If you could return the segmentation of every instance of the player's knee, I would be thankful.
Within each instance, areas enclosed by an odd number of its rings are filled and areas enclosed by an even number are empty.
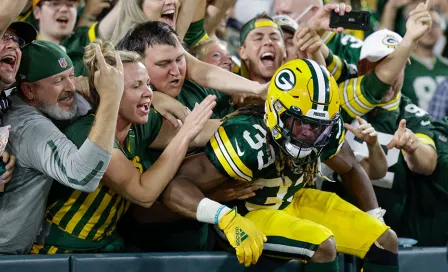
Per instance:
[[[393,253],[397,254],[398,252],[398,239],[396,233],[391,229],[389,229],[380,236],[377,241],[384,249]]]
[[[337,256],[336,243],[333,237],[328,238],[328,239],[321,243],[313,256],[310,261],[313,262],[329,262],[333,261],[336,257]]]

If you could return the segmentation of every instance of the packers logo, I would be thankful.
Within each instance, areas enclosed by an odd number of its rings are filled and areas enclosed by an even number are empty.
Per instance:
[[[389,48],[396,48],[398,46],[399,42],[396,38],[391,35],[387,35],[386,38],[383,39],[382,43],[388,47]]]
[[[275,79],[275,84],[278,89],[284,91],[289,91],[293,89],[295,85],[296,81],[296,78],[292,70],[288,69],[284,69],[279,72],[278,73]]]

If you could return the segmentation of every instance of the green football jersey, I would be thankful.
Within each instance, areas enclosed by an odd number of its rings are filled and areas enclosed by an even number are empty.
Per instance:
[[[360,54],[361,49],[363,44],[363,41],[351,35],[344,33],[339,34],[332,32],[327,32],[322,39],[324,42],[333,53],[337,55],[347,62],[348,64],[352,66],[351,68],[357,70],[357,65],[359,60]]]
[[[386,145],[390,142],[402,119],[406,119],[406,127],[413,131],[421,143],[429,144],[434,146],[433,138],[433,127],[431,123],[429,115],[424,111],[415,105],[406,97],[402,95],[400,101],[399,109],[391,110],[378,108],[363,117],[374,127],[378,135],[378,140],[387,156],[388,172],[384,178],[377,180],[372,180],[379,205],[387,211],[385,218],[386,223],[398,232],[402,231],[402,223],[403,215],[407,201],[408,181],[412,175],[405,161],[403,153],[398,149],[394,148],[390,150],[386,150]],[[346,138],[357,157],[368,157],[368,153],[367,144],[354,137],[351,132],[347,132]],[[354,119],[352,126],[357,127],[358,123]],[[332,190],[339,191],[339,189],[334,189],[335,184],[331,184]],[[334,176],[333,178],[339,179]]]
[[[88,45],[98,37],[98,24],[96,23],[90,27],[78,27],[73,34],[68,37],[62,41],[60,45],[64,47],[67,54],[71,59],[75,68],[75,76],[88,76],[88,71],[84,64],[83,60],[84,54],[84,48]]]
[[[209,37],[204,28],[204,19],[201,19],[201,20],[194,22],[191,23],[183,40],[183,41],[188,49],[189,48],[195,45],[200,42],[205,40]]]
[[[214,95],[217,97],[216,102],[217,104],[213,110],[212,119],[220,119],[231,113],[235,110],[231,103],[231,97],[221,92],[211,89],[205,88],[199,85],[194,82],[189,80],[185,80],[180,93],[177,98],[180,102],[191,110],[193,110],[196,104],[200,104],[208,95]]]
[[[50,233],[46,240],[48,243],[56,245],[65,250],[75,250],[86,251],[98,249],[115,234],[116,225],[118,221],[128,209],[131,203],[109,188],[101,181],[97,189],[91,193],[81,192],[55,183],[50,192],[45,219],[52,224],[56,226],[59,231]],[[153,164],[145,150],[157,136],[161,128],[162,117],[151,109],[148,122],[142,125],[133,125],[126,140],[126,147],[121,148],[115,140],[115,148],[121,150],[125,155],[142,174]],[[90,114],[80,118],[64,131],[67,136],[78,148],[82,145],[88,136],[95,119],[94,115]],[[118,237],[114,243],[121,243]]]
[[[255,196],[245,201],[238,202],[239,211],[244,213],[251,210],[263,208],[276,209],[283,209],[289,205],[293,199],[295,193],[305,185],[303,182],[303,172],[295,173],[285,164],[285,182],[277,172],[275,164],[275,154],[279,149],[271,139],[267,138],[269,131],[265,125],[262,117],[247,115],[238,115],[226,120],[206,145],[205,149],[205,153],[209,160],[219,171],[225,175],[244,182],[256,181],[263,184],[263,188],[258,190]],[[334,127],[330,142],[324,149],[321,159],[324,160],[329,158],[338,153],[342,145],[344,138],[344,134],[342,128],[343,121],[340,119],[340,123]],[[267,145],[267,139],[269,139],[269,145]]]
[[[432,174],[428,176],[422,175],[413,175],[408,182],[408,202],[406,207],[405,220],[406,224],[403,236],[414,238],[418,241],[418,246],[445,246],[448,239],[448,164],[448,116],[443,119],[434,122],[433,139],[435,143],[437,150],[438,159],[436,168]]]
[[[448,60],[436,56],[431,62],[433,63],[425,63],[425,61],[415,55],[411,55],[411,64],[405,68],[405,74],[404,83],[401,92],[410,98],[413,103],[425,110],[428,110],[428,107],[438,85],[439,84],[444,81],[448,74]]]

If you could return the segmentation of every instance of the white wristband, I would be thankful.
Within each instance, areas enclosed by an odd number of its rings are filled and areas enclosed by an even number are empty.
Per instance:
[[[196,215],[198,221],[206,223],[213,224],[217,225],[222,217],[229,211],[232,210],[226,206],[214,201],[207,198],[203,198],[198,205]]]
[[[373,209],[366,212],[367,213],[373,216],[378,219],[383,223],[385,223],[383,216],[385,215],[386,211],[387,210],[380,208],[382,207],[378,207],[378,208]]]

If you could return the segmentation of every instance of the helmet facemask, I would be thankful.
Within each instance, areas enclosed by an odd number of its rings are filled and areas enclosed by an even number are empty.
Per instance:
[[[302,115],[301,110],[295,106],[287,109],[282,105],[280,101],[275,101],[273,110],[277,112],[277,116],[280,116],[278,125],[272,130],[274,140],[280,147],[288,159],[288,164],[293,171],[300,171],[302,164],[307,164],[314,163],[318,158],[322,152],[323,148],[328,144],[331,138],[334,125],[339,121],[339,115],[335,116],[330,120],[317,119]],[[279,115],[280,108],[283,107],[283,113]],[[276,136],[280,132],[282,136],[278,139]]]

